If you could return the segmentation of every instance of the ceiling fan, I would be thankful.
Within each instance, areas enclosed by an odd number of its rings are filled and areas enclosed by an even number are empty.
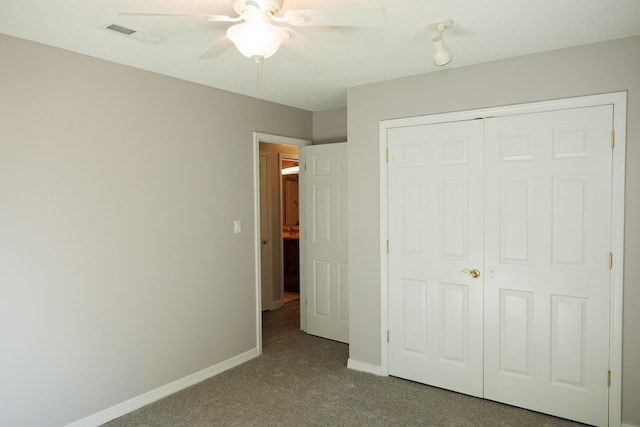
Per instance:
[[[231,0],[232,9],[239,15],[233,17],[222,15],[187,13],[155,12],[120,12],[127,15],[176,16],[190,16],[202,18],[216,22],[230,22],[235,24],[228,28],[226,35],[211,46],[199,57],[203,59],[215,58],[227,49],[233,43],[243,55],[258,62],[275,54],[281,44],[289,38],[289,34],[286,29],[276,24],[287,24],[295,26],[384,26],[387,21],[386,9],[382,8],[326,8],[291,10],[287,10],[280,15],[284,0]]]

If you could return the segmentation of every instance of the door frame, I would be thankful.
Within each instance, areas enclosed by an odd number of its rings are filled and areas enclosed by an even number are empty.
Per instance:
[[[611,272],[609,342],[609,354],[611,377],[609,392],[609,426],[621,425],[622,357],[623,283],[624,253],[624,211],[626,136],[627,91],[611,93],[495,107],[380,121],[379,125],[380,227],[380,302],[381,324],[380,336],[381,364],[380,374],[389,376],[389,368],[387,336],[389,323],[388,288],[388,256],[387,252],[388,232],[388,202],[387,149],[388,145],[387,132],[392,128],[413,126],[515,115],[603,105],[613,105],[613,129],[615,137],[615,148],[613,152],[612,185],[612,197],[611,250],[614,255]]]
[[[288,145],[302,147],[313,144],[310,140],[282,136],[257,132],[253,132],[253,175],[254,183],[253,188],[254,192],[253,196],[254,200],[254,258],[255,262],[254,266],[256,322],[256,344],[259,354],[262,354],[262,318],[261,287],[260,226],[260,201],[259,144],[261,142],[275,144]],[[302,328],[302,320],[305,319],[306,312],[305,307],[301,304],[300,311]],[[301,277],[300,287],[301,301],[305,285]]]

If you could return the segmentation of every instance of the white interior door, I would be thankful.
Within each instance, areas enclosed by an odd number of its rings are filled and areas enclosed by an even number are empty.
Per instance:
[[[299,176],[300,181],[301,223],[300,249],[301,255],[301,287],[304,291],[301,295],[306,305],[306,333],[342,342],[348,343],[349,316],[348,311],[347,210],[347,143],[340,143],[302,147],[299,152],[301,166]]]
[[[491,399],[595,425],[606,425],[608,421],[609,312],[611,229],[612,125],[613,107],[609,105],[551,112],[486,119],[485,194],[485,397]]]
[[[389,374],[595,425],[608,424],[609,322],[612,158],[611,139],[613,112],[611,105],[526,114],[471,121],[388,129],[388,199],[389,237]],[[477,268],[481,276],[466,281],[456,273],[463,269]]]
[[[460,272],[483,268],[482,237],[483,208],[482,201],[483,145],[483,121],[468,121],[390,129],[388,136],[389,161],[388,176],[389,236],[389,374],[476,396],[482,396],[482,352],[483,276],[475,277]]]

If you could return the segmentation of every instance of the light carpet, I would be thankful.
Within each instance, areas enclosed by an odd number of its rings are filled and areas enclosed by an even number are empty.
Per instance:
[[[106,424],[107,427],[216,426],[529,426],[565,427],[582,425],[573,422],[392,377],[382,377],[347,369],[348,345],[311,336],[301,332],[263,348],[262,356]]]

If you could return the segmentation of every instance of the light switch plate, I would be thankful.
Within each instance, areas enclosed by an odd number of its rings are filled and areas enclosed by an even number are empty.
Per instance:
[[[234,220],[233,224],[234,228],[234,234],[238,234],[241,233],[241,221],[239,220]]]

